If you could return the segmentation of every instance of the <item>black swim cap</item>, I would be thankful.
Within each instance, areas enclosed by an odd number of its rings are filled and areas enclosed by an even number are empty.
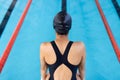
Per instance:
[[[58,13],[55,17],[53,21],[53,25],[56,32],[61,35],[65,35],[68,34],[69,30],[71,29],[72,21],[71,16],[67,13],[62,11]]]
[[[62,0],[62,5],[61,10],[63,10],[59,12],[55,17],[53,21],[53,25],[56,32],[61,35],[65,35],[68,34],[69,30],[71,29],[72,21],[71,17],[67,12],[67,0]]]

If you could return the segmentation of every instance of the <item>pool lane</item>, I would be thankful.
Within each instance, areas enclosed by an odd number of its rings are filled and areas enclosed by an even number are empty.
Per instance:
[[[7,12],[7,10],[9,7],[12,1],[13,0],[4,1],[6,0],[1,0],[0,3],[0,23],[1,23],[4,17],[6,12]]]
[[[16,4],[17,0],[13,0],[5,15],[0,25],[0,38],[4,30],[9,19]]]
[[[25,0],[24,3],[20,3],[22,2],[18,1],[14,9],[8,22],[5,29],[4,30],[2,36],[1,34],[0,43],[0,56],[1,56],[8,43],[15,28],[18,22],[23,11],[26,4],[27,0]],[[21,7],[19,6],[22,5]],[[11,2],[10,1],[10,3],[11,3]],[[7,5],[7,4],[6,3],[6,5]],[[3,5],[3,7],[4,7],[4,6]],[[4,11],[4,10],[3,9],[3,11]],[[14,18],[14,19],[13,20],[13,18]]]
[[[120,7],[120,0],[117,0],[117,1]]]
[[[16,41],[11,52],[6,64],[0,77],[1,80],[9,80],[7,79],[16,80],[40,80],[41,76],[40,71],[39,50],[40,43],[53,40],[55,37],[54,31],[52,27],[53,18],[56,13],[60,10],[60,0],[56,0],[50,1],[48,4],[48,0],[33,0],[32,4],[24,23],[20,31]],[[71,30],[69,36],[70,39],[76,41],[82,41],[85,43],[86,47],[86,76],[85,74],[86,80],[119,80],[120,78],[120,70],[119,68],[120,66],[112,46],[110,40],[106,31],[95,3],[94,0],[90,0],[88,3],[88,0],[75,0],[77,1],[72,0],[68,0],[68,11],[72,17],[73,19],[72,29]],[[103,0],[99,0],[106,17],[111,27],[116,40],[119,46],[120,46],[119,40],[120,41],[118,29],[119,30],[118,26],[120,25],[119,19],[113,5],[110,0],[105,1]],[[22,5],[17,5],[18,10],[20,8],[19,7],[23,5],[22,3],[23,0],[22,0],[18,3]],[[19,14],[19,10],[18,12],[16,8],[14,13]],[[11,20],[15,20],[13,19],[11,18]]]
[[[119,17],[120,19],[120,6],[118,1],[116,0],[112,0],[112,2],[114,6]]]
[[[104,12],[106,19],[107,17],[108,24],[109,24],[113,34],[117,43],[120,49],[120,37],[118,37],[120,34],[119,28],[120,29],[119,27],[120,23],[119,16],[118,16],[113,4],[112,5],[112,1],[108,1],[109,4],[106,6],[104,6],[108,3],[106,2],[105,1],[103,5],[103,1],[100,1],[102,8]]]
[[[103,4],[102,0],[101,3],[100,1],[104,14],[105,12],[105,17],[106,17],[109,24],[112,32],[114,33],[113,36],[115,36],[115,40],[118,41],[120,41],[120,37],[117,37],[120,35],[119,30],[116,29],[120,29],[119,26],[120,25],[119,18],[117,14],[118,13],[114,13],[115,11],[115,10],[114,6],[110,5],[112,4],[112,1],[109,1]],[[114,55],[111,55],[111,51],[108,56],[105,57],[109,58],[107,57],[111,58],[110,62],[108,63],[112,63],[116,65],[113,65],[115,66],[106,64],[103,66],[107,66],[107,65],[110,67],[106,67],[105,71],[107,72],[105,73],[110,75],[111,77],[106,78],[109,80],[110,78],[111,80],[114,79],[119,80],[119,76],[118,76],[120,73],[116,73],[119,72],[116,67],[119,67],[119,61],[117,65],[116,62],[117,56],[116,59],[114,59],[116,55],[112,56]],[[115,74],[114,75],[111,73],[115,72]],[[120,45],[119,42],[116,44]],[[109,41],[111,42],[110,39]],[[111,45],[112,47],[112,42]],[[114,46],[113,49],[114,51]],[[120,51],[120,46],[119,49]],[[119,54],[118,52],[117,54]],[[114,52],[115,54],[115,51]],[[108,71],[109,70],[111,71]]]

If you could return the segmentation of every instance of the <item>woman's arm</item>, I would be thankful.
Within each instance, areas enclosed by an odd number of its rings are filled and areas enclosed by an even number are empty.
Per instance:
[[[81,49],[82,57],[79,67],[79,71],[81,80],[84,80],[85,70],[85,56],[86,58],[85,47],[83,43],[82,44],[81,46],[83,47]]]
[[[46,80],[47,74],[46,75],[47,69],[47,65],[45,61],[45,48],[46,50],[45,45],[43,42],[40,47],[40,57],[41,69],[41,74],[42,80]]]
[[[80,75],[78,72],[76,75],[77,80],[81,80]]]
[[[46,80],[49,80],[50,78],[50,74],[48,73],[46,77]]]

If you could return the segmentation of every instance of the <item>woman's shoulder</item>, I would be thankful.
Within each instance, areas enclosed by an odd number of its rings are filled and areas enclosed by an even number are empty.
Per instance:
[[[79,51],[80,55],[82,53],[84,57],[85,53],[85,46],[84,42],[81,42],[77,41],[79,42],[74,42],[74,44],[73,45],[75,50],[78,51]]]
[[[85,47],[85,46],[84,42],[80,41],[77,41],[73,43],[75,44],[73,45],[77,46],[81,46]]]
[[[40,45],[40,49],[41,53],[45,53],[44,54],[48,51],[49,48],[50,50],[50,42],[42,42]]]
[[[50,42],[42,42],[40,45],[40,47],[46,47],[50,45]]]

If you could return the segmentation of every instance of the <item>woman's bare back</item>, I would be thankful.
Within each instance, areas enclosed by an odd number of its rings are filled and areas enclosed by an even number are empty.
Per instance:
[[[67,59],[70,64],[75,65],[80,65],[83,54],[83,50],[84,46],[82,42],[74,42],[71,47],[69,52],[68,55]],[[57,68],[54,73],[54,79],[57,80],[71,80],[72,74],[71,70],[66,66],[66,65],[62,64],[58,67]],[[47,64],[51,64],[51,65],[55,63],[57,59],[56,56],[55,52],[52,46],[51,47],[51,43],[47,42],[49,43],[44,43],[44,51],[45,61]],[[62,55],[64,55],[64,52],[68,43],[66,42],[62,42],[62,43],[58,41],[55,41],[56,44],[58,48]]]

